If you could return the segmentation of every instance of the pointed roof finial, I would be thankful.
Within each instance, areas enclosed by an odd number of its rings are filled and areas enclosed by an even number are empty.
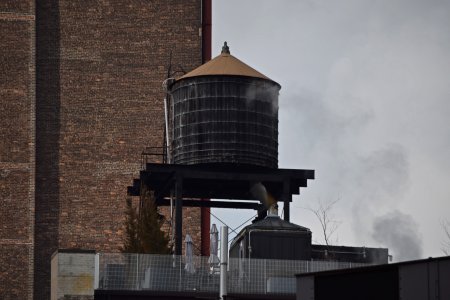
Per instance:
[[[226,41],[225,41],[223,46],[222,49],[221,53],[224,54],[230,54],[230,51]]]

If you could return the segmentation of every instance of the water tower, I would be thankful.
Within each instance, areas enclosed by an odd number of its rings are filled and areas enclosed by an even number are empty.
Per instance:
[[[152,189],[158,206],[175,206],[175,254],[181,254],[182,244],[182,206],[251,209],[257,210],[261,219],[265,214],[266,206],[259,202],[252,191],[255,186],[264,186],[265,190],[269,191],[274,202],[284,202],[284,220],[289,221],[292,195],[300,193],[299,188],[307,186],[307,180],[314,179],[314,170],[278,169],[278,100],[280,85],[233,56],[225,43],[219,56],[179,78],[166,80],[168,98],[167,121],[166,126],[169,163],[163,164],[147,163],[139,178],[127,189],[130,195],[139,196],[141,182]],[[229,199],[234,201],[222,201],[213,199]],[[201,199],[212,199],[207,201]]]
[[[226,41],[221,54],[205,64],[181,77],[169,88],[172,96],[172,116],[173,134],[171,148],[172,158],[171,162],[178,164],[215,164],[227,165],[232,164],[256,166],[271,168],[278,168],[278,97],[281,86],[275,82],[231,55]]]

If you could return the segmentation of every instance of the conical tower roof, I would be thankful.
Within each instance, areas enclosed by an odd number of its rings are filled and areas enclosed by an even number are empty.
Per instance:
[[[186,78],[202,76],[226,75],[233,76],[243,76],[247,77],[260,78],[273,81],[269,78],[246,64],[232,55],[230,53],[229,48],[226,41],[225,42],[220,55],[214,58],[208,62],[179,78],[178,80]]]

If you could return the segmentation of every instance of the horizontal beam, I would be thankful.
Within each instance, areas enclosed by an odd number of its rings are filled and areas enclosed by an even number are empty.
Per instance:
[[[201,200],[183,199],[183,207],[206,207],[223,208],[246,209],[250,209],[259,210],[265,207],[261,204],[256,202],[249,202],[227,201],[223,201]],[[159,199],[157,203],[158,206],[170,206],[170,199]]]
[[[263,181],[282,182],[288,178],[293,179],[314,179],[315,175],[314,170],[294,169],[266,169],[250,170],[237,168],[226,170],[214,170],[209,166],[208,168],[200,166],[165,164],[146,163],[146,170],[150,172],[164,173],[173,172],[181,173],[184,178],[201,179],[207,178],[215,180],[227,180],[250,181],[256,180]]]
[[[300,187],[307,187],[307,181],[314,178],[314,170],[290,169],[271,169],[256,167],[229,166],[226,168],[218,166],[188,165],[162,164],[146,163],[146,170],[141,170],[139,179],[135,179],[132,186],[128,187],[128,195],[137,197],[140,193],[140,185],[145,184],[155,192],[155,197],[160,199],[169,197],[174,187],[174,177],[179,176],[183,182],[183,198],[188,199],[214,199],[255,200],[250,191],[253,185],[257,182],[261,182],[272,195],[279,201],[286,191],[283,191],[283,187],[287,182],[290,187],[288,192],[292,195],[300,194]]]
[[[183,194],[184,198],[199,199],[222,199],[245,200],[257,200],[251,195],[250,191],[253,183],[249,182],[229,181],[216,181],[206,178],[203,180],[195,179],[185,179]],[[166,178],[159,177],[145,178],[145,173],[140,177],[144,179],[142,181],[155,192],[155,198],[164,198],[170,196],[170,190],[173,189],[173,180],[170,180],[170,177]],[[281,198],[283,183],[263,182],[267,190],[278,200]],[[299,187],[306,187],[308,181],[304,180],[299,180],[294,184],[290,184],[290,193],[293,195],[297,195],[301,192]],[[133,186],[129,186],[127,191],[129,196],[139,196],[140,192],[140,187],[141,181],[136,180],[133,184]]]
[[[138,188],[138,186],[128,186],[127,189],[127,195],[130,196],[140,196],[140,192]]]

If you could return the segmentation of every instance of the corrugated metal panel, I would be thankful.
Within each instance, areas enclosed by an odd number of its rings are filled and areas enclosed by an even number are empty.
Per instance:
[[[314,276],[306,276],[304,277],[297,277],[297,295],[296,299],[299,300],[314,300]]]
[[[440,261],[438,266],[439,282],[439,294],[440,298],[438,299],[450,299],[450,260],[445,260],[447,261]]]
[[[432,261],[427,263],[415,264],[399,266],[400,299],[403,300],[441,299],[450,299],[450,261]]]
[[[401,300],[419,300],[428,299],[428,271],[427,264],[410,264],[412,265],[399,266],[399,294]]]
[[[450,261],[432,261],[425,263],[405,265],[399,266],[399,275],[400,297],[401,300],[444,299],[450,299]]]

